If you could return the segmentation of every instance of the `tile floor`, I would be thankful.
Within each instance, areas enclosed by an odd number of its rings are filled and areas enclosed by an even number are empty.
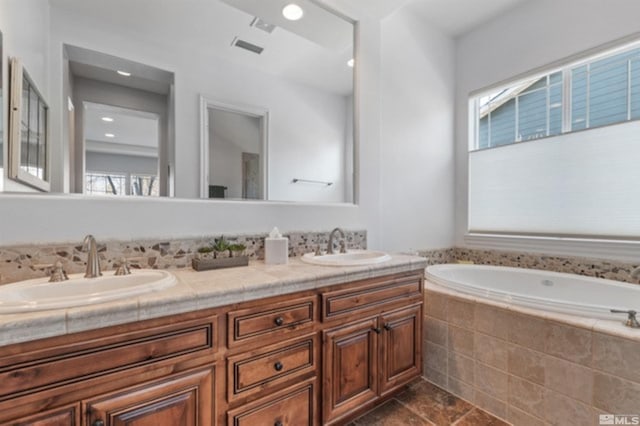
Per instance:
[[[419,380],[411,385],[405,390],[389,401],[350,423],[348,426],[444,426],[450,425],[461,426],[507,426],[508,424],[479,409],[467,402],[424,380]]]

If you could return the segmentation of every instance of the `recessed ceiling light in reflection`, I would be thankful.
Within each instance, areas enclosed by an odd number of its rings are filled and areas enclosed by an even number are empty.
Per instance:
[[[297,4],[292,3],[285,6],[282,11],[283,16],[287,19],[293,21],[299,20],[303,17],[304,13],[303,9]]]
[[[105,133],[105,137],[110,138],[115,138],[115,135],[111,133]]]
[[[354,59],[353,58],[349,60],[348,60],[347,64],[348,66],[353,68],[355,63]]]
[[[107,122],[113,122],[114,120],[113,118],[109,117],[102,117],[102,121]]]
[[[122,76],[128,77],[131,76],[131,73],[125,71],[119,70],[117,70],[117,73]]]

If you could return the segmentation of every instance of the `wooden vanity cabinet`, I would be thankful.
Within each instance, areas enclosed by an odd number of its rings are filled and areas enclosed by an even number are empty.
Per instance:
[[[41,426],[313,426],[323,424],[344,424],[388,397],[396,390],[421,374],[422,273],[417,271],[338,285],[227,306],[88,331],[0,348],[0,425]]]
[[[324,360],[323,365],[323,424],[341,424],[353,417],[355,412],[362,412],[363,408],[371,406],[420,375],[422,371],[422,280],[415,276],[386,278],[360,287],[343,289],[322,294],[325,322],[337,324],[323,331]]]

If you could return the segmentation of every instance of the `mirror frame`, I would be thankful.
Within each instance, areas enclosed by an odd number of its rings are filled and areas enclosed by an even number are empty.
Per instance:
[[[51,171],[50,168],[51,164],[49,128],[50,127],[49,106],[21,62],[18,58],[11,58],[9,70],[10,74],[9,128],[8,154],[8,177],[19,182],[30,186],[44,192],[50,192]],[[22,111],[23,101],[22,97],[23,87],[23,78],[27,80],[35,93],[38,97],[39,102],[43,103],[45,112],[44,143],[45,166],[44,180],[25,171],[21,167],[21,156],[22,146],[21,133]]]
[[[200,150],[201,154],[200,169],[200,199],[210,199],[208,194],[209,180],[209,156],[210,152],[209,127],[210,127],[208,110],[210,107],[228,112],[236,113],[263,119],[263,124],[261,146],[262,154],[261,164],[262,172],[262,187],[263,199],[253,201],[269,201],[268,196],[268,158],[270,119],[270,114],[268,109],[262,107],[243,105],[220,101],[213,98],[200,94]]]

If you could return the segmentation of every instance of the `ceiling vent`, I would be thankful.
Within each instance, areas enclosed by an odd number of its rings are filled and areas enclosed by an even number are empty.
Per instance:
[[[266,32],[270,34],[275,30],[276,26],[276,25],[271,24],[264,21],[260,18],[259,17],[255,17],[252,21],[250,25],[250,26],[261,30]]]
[[[232,46],[235,46],[257,54],[261,54],[263,52],[264,48],[248,42],[240,39],[237,37],[232,41]]]

